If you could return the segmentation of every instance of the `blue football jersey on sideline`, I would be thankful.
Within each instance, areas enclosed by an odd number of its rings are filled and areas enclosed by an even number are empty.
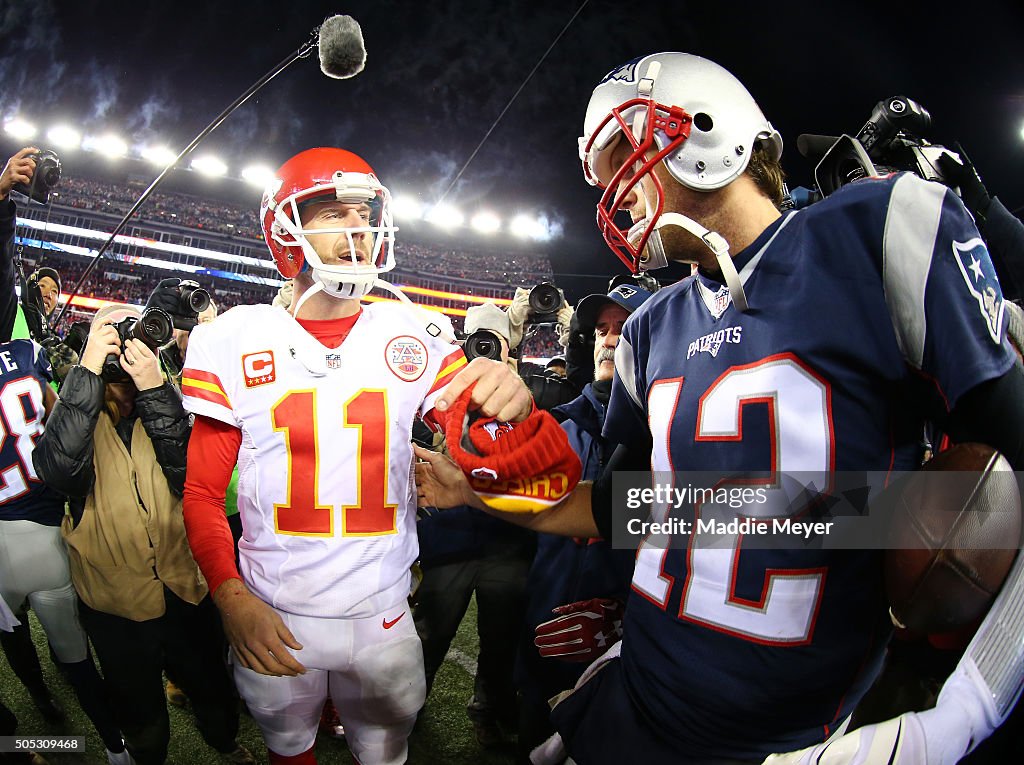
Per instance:
[[[853,183],[820,202],[778,219],[735,259],[749,303],[749,312],[738,313],[720,284],[697,274],[659,292],[627,320],[616,357],[616,376],[604,432],[611,441],[629,444],[647,427],[653,437],[652,464],[656,471],[883,471],[912,469],[919,465],[923,412],[951,408],[964,392],[1011,369],[1015,357],[1005,337],[1002,296],[987,250],[957,196],[940,185],[901,174]],[[676,741],[684,754],[755,759],[821,742],[850,713],[879,670],[890,631],[878,550],[743,549],[741,537],[712,550],[691,534],[688,548],[640,547],[624,627],[623,674],[629,695],[654,727]],[[691,507],[672,512],[692,520],[697,512]]]
[[[43,432],[44,404],[44,389],[52,379],[52,372],[46,351],[33,340],[19,339],[0,344],[0,416],[2,420],[2,443],[0,447],[0,520],[29,520],[46,525],[59,526],[64,513],[64,498],[40,482],[33,465],[32,457],[35,441]]]

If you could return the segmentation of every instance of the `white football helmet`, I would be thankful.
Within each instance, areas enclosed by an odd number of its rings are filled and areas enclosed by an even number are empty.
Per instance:
[[[607,243],[632,272],[668,265],[657,231],[664,206],[663,187],[651,170],[661,161],[680,184],[698,191],[710,191],[724,187],[740,176],[747,167],[756,142],[760,141],[774,159],[782,155],[782,139],[745,88],[731,73],[710,60],[684,53],[666,52],[641,57],[616,68],[601,81],[591,95],[578,148],[587,182],[605,189],[598,207],[598,225]],[[631,190],[644,193],[640,181],[649,174],[659,198],[647,201],[647,216],[625,231],[614,223],[614,216]],[[611,168],[610,155],[624,136],[634,151],[621,167]],[[680,225],[708,241],[709,232],[698,225],[691,227],[679,221],[695,222],[671,212],[660,225]],[[708,244],[717,254],[721,248]]]

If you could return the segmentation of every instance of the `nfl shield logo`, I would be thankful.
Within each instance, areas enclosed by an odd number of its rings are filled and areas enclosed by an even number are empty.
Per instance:
[[[715,294],[714,313],[716,317],[720,317],[728,307],[731,301],[731,296],[728,287],[724,286]]]
[[[326,354],[326,364],[328,369],[339,369],[341,366],[341,358],[340,354]]]

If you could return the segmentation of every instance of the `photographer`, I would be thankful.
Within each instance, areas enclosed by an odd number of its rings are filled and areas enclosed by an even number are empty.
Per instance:
[[[569,341],[573,311],[566,301],[561,290],[550,283],[545,282],[528,289],[521,287],[517,288],[507,313],[510,327],[511,348],[521,350],[523,343],[534,335],[539,327],[546,325],[554,326],[560,347],[565,349]],[[582,386],[577,384],[577,380],[533,364],[521,363],[518,369],[520,375],[529,388],[537,407],[546,411],[572,400],[578,395]]]
[[[16,184],[31,183],[36,164],[31,155],[35,154],[39,151],[34,147],[25,147],[9,159],[0,175],[0,242],[3,252],[0,262],[0,342],[11,339],[17,317],[17,299],[15,289],[15,248],[14,243],[16,223],[16,206],[10,195]]]
[[[512,675],[518,635],[522,628],[525,603],[525,580],[533,557],[535,534],[501,522],[474,508],[456,507],[441,513],[422,513],[417,523],[423,579],[417,592],[414,620],[422,642],[428,693],[475,592],[478,608],[478,633],[480,642],[473,696],[466,707],[478,742],[485,749],[503,743],[505,731],[514,732],[518,713]],[[464,326],[468,335],[464,349],[468,358],[483,355],[498,359],[515,368],[509,357],[509,338],[511,331],[507,314],[491,302],[468,309]]]
[[[162,681],[163,670],[170,669],[192,701],[198,727],[205,740],[233,763],[253,762],[252,755],[235,742],[238,726],[237,698],[222,661],[223,636],[207,588],[188,546],[180,508],[190,421],[174,388],[164,381],[154,350],[134,336],[134,325],[146,321],[134,307],[113,305],[102,308],[93,319],[81,366],[73,367],[32,458],[37,472],[48,486],[71,497],[71,514],[65,517],[63,531],[70,553],[72,579],[80,599],[80,616],[111,689],[117,717],[131,753],[139,765],[157,765],[165,760],[170,731]]]
[[[14,239],[16,227],[16,205],[9,196],[12,189],[28,195],[42,204],[47,200],[50,188],[58,182],[60,177],[59,161],[49,152],[40,152],[36,147],[25,147],[9,159],[0,178],[0,243],[4,249],[0,267],[0,340],[29,337],[44,346],[47,350],[56,381],[62,381],[69,369],[78,361],[77,353],[62,342],[60,337],[49,327],[49,320],[57,307],[61,288],[60,275],[54,268],[40,267],[26,278],[20,271]],[[18,300],[15,285],[16,279],[20,279],[22,315],[19,320],[17,308]],[[36,170],[40,160],[43,164],[43,181]]]
[[[77,599],[70,575],[68,557],[60,529],[65,510],[65,498],[36,479],[31,467],[32,441],[43,432],[43,421],[57,398],[49,384],[52,374],[45,352],[38,344],[24,338],[0,344],[0,387],[15,395],[0,396],[0,413],[6,426],[22,438],[2,440],[0,462],[11,466],[5,473],[6,485],[0,503],[0,600],[19,612],[30,602],[47,636],[56,663],[105,744],[110,764],[130,762],[107,699],[105,689],[88,650],[87,639],[77,615]],[[64,718],[44,683],[25,618],[21,618],[24,633],[0,632],[0,639],[16,673],[28,689],[38,710],[50,721]]]
[[[18,300],[15,284],[17,276],[15,265],[16,255],[15,240],[17,207],[10,195],[11,191],[31,183],[36,167],[33,157],[39,150],[34,147],[25,147],[9,159],[0,175],[0,284],[0,341],[7,341],[14,337],[27,338],[29,334],[24,317],[18,313]],[[0,643],[13,671],[29,691],[36,706],[45,719],[58,720],[63,718],[63,713],[46,685],[26,620],[22,617],[22,623],[9,632],[0,633]],[[48,287],[53,278],[46,278],[43,284]]]

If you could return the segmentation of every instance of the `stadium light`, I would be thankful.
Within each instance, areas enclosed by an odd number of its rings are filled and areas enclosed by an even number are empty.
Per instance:
[[[548,238],[546,228],[539,218],[534,215],[520,214],[513,219],[510,225],[510,229],[513,234],[519,237],[537,240],[544,240]]]
[[[95,151],[109,158],[119,158],[125,156],[128,150],[127,144],[120,138],[112,134],[107,134],[97,137],[89,137],[84,140],[82,145],[86,150]]]
[[[472,228],[482,233],[488,234],[492,234],[498,231],[501,227],[501,222],[496,214],[489,212],[480,212],[473,217],[471,221]]]
[[[419,219],[423,217],[423,208],[419,201],[413,197],[405,195],[400,195],[393,198],[391,207],[394,218],[408,220]]]
[[[198,157],[192,161],[190,167],[200,173],[209,177],[222,176],[227,173],[227,166],[221,161],[213,156],[207,155],[208,156]]]
[[[427,221],[443,229],[450,230],[461,226],[464,220],[464,215],[457,209],[451,205],[441,204],[431,209],[429,213],[425,216]]]
[[[66,149],[77,149],[81,144],[81,136],[78,132],[71,128],[66,126],[57,126],[48,130],[47,138],[50,142],[59,148]]]
[[[270,181],[274,178],[274,171],[266,165],[250,165],[242,170],[241,177],[248,183],[259,188],[265,188]]]
[[[165,146],[147,146],[140,151],[141,157],[155,165],[165,167],[176,158],[177,154]]]
[[[33,138],[38,132],[36,127],[30,123],[20,118],[13,118],[4,123],[4,128],[5,132],[15,138],[21,140],[25,140]]]

